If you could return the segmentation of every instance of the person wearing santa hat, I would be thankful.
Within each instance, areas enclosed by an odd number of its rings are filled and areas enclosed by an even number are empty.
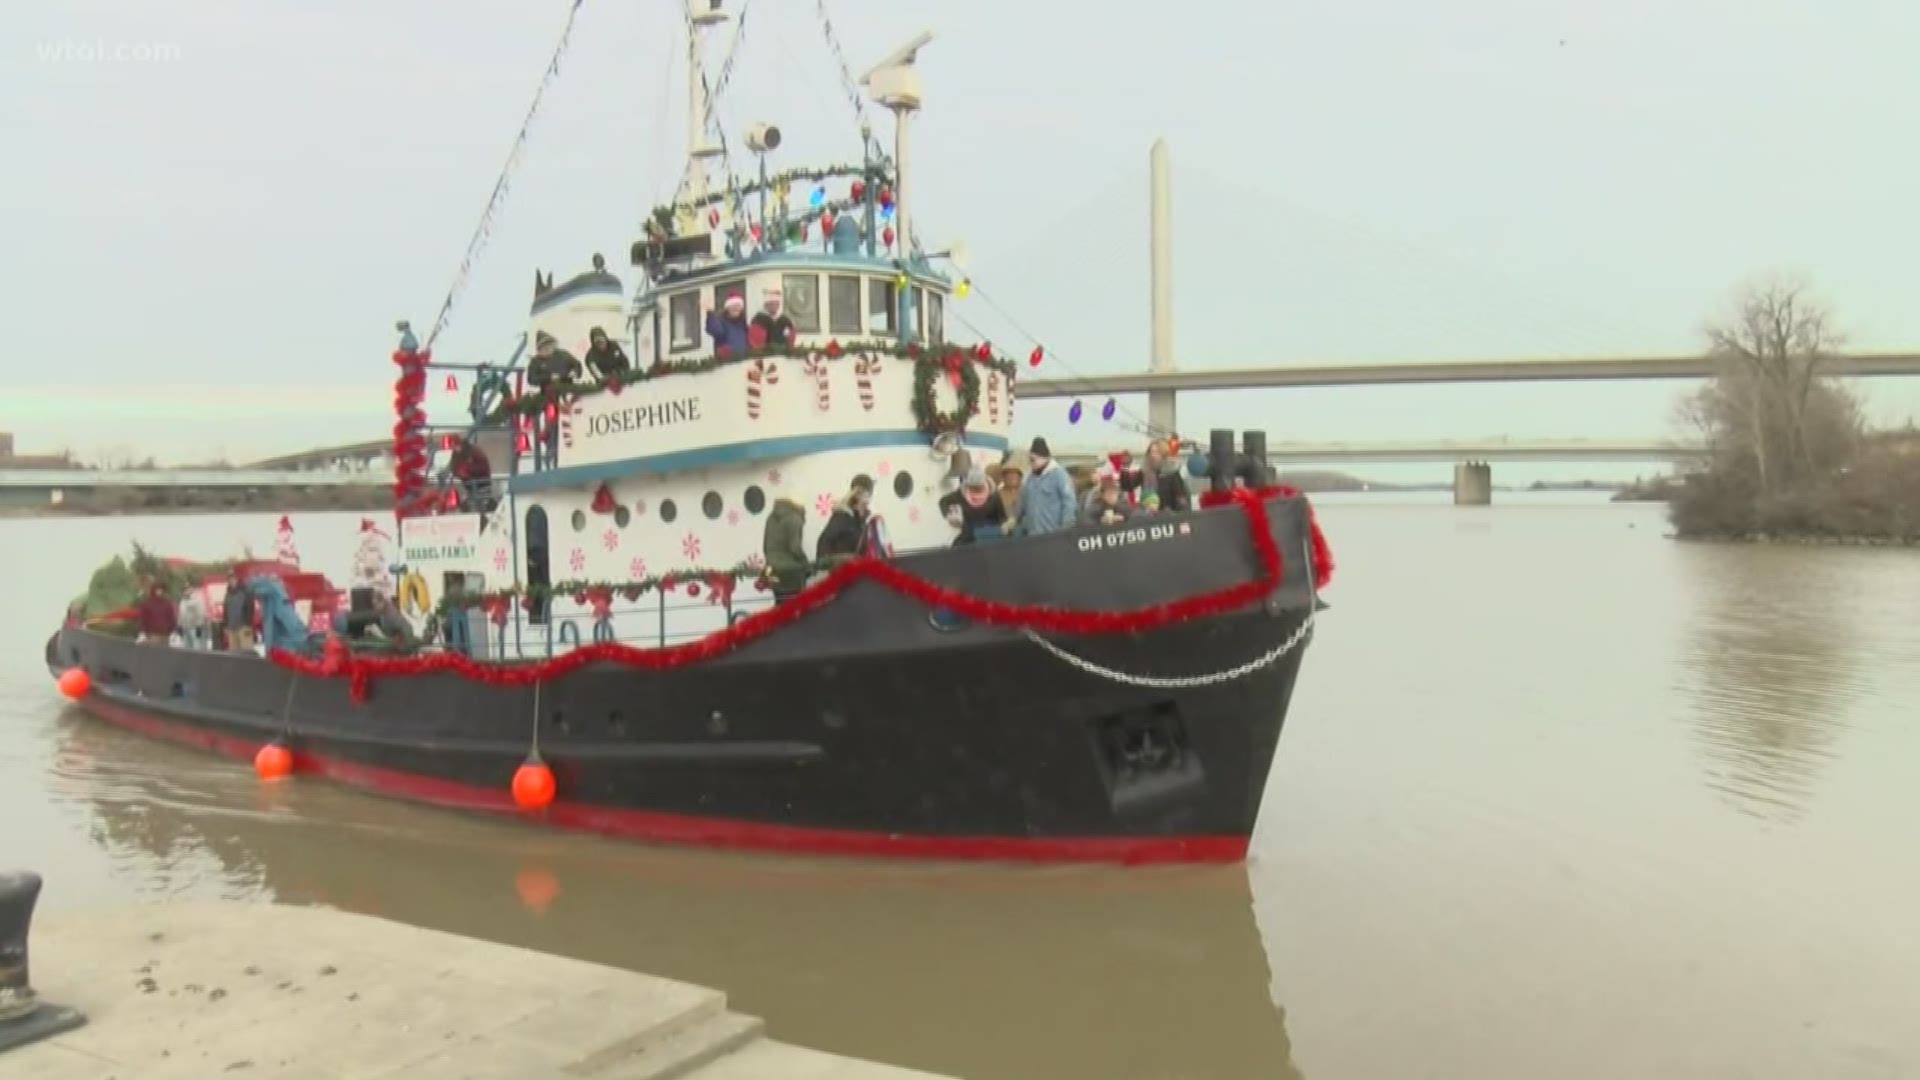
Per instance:
[[[754,337],[757,343],[772,346],[791,346],[796,338],[796,328],[792,319],[782,312],[783,295],[780,289],[771,287],[762,290],[763,310],[754,315],[750,327],[758,333]]]
[[[749,327],[744,315],[745,302],[742,293],[734,292],[727,295],[720,310],[708,312],[705,324],[706,332],[713,338],[716,355],[722,352],[736,356],[746,353],[749,345]]]

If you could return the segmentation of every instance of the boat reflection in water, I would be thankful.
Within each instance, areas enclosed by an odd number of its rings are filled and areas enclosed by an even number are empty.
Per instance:
[[[138,887],[164,892],[318,904],[723,988],[737,1009],[765,1017],[775,1038],[964,1077],[1100,1078],[1296,1078],[1283,1012],[1274,1003],[1244,865],[1120,869],[1082,866],[1054,869],[792,860],[620,844],[388,802],[326,783],[259,784],[244,767],[138,738],[70,711],[60,733],[59,789],[87,810],[94,836]]]

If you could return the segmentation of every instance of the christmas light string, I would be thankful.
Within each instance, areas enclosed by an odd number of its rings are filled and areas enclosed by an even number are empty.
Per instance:
[[[1068,372],[1068,381],[1085,385],[1091,383],[1090,379],[1065,362],[1055,351],[1030,332],[973,279],[968,277],[970,291],[978,294],[982,300],[1006,321],[1009,326],[1043,352],[1043,357],[1056,363]],[[1174,432],[1159,430],[1130,409],[1119,405],[1115,399],[1116,408],[1135,423],[1136,429],[1152,438],[1172,437]],[[979,332],[968,323],[969,328]],[[965,323],[964,317],[959,318]]]
[[[561,35],[535,93],[477,226],[425,343],[428,351],[450,320],[452,308],[470,278],[472,266],[492,233],[494,219],[505,200],[511,177],[522,159],[531,128],[547,90],[557,79],[583,0],[572,0]]]

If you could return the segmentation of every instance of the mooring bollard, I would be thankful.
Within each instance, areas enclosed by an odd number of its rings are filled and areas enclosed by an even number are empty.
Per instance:
[[[41,1002],[31,985],[28,942],[33,912],[43,884],[41,877],[31,871],[0,873],[0,1051],[77,1027],[85,1021],[78,1011]]]

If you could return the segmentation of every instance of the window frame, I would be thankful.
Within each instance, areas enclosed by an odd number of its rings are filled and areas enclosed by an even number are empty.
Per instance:
[[[668,297],[668,353],[678,354],[699,349],[702,339],[701,312],[701,292],[695,288]],[[691,305],[689,325],[691,337],[684,339],[679,336],[679,315],[684,305]]]
[[[896,282],[889,278],[869,277],[866,302],[869,319],[868,326],[875,332],[893,336],[899,333],[898,308],[899,300]],[[876,308],[874,290],[880,289],[885,301]],[[877,314],[885,320],[881,326],[875,328],[871,320]]]
[[[821,307],[820,276],[817,272],[781,272],[780,281],[784,314],[793,321],[796,334],[818,334],[822,332],[823,319]],[[812,301],[811,325],[803,324],[799,311],[792,301],[794,293],[793,285],[797,281],[803,281],[811,291]]]
[[[828,279],[828,333],[861,335],[865,333],[868,301],[864,282],[861,276],[856,274],[829,274]],[[850,325],[841,319],[841,304],[834,301],[834,288],[835,284],[853,283],[854,291]]]

